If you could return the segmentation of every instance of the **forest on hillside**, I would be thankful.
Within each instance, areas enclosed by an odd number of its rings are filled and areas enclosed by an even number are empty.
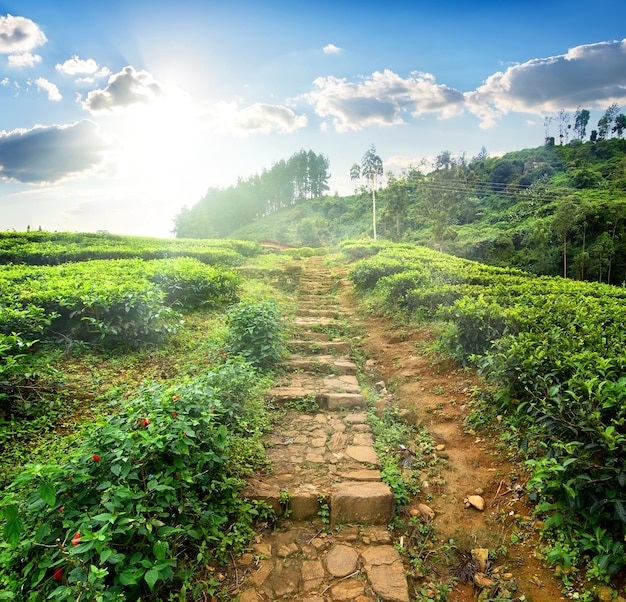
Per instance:
[[[442,151],[431,165],[416,166],[398,174],[388,173],[376,190],[378,235],[387,240],[417,243],[463,257],[497,265],[510,265],[538,273],[621,285],[626,279],[626,139],[626,117],[612,104],[588,135],[589,111],[579,109],[572,120],[564,111],[547,120],[544,145],[491,158],[485,148],[473,158]],[[287,160],[226,190],[211,189],[194,207],[184,210],[175,218],[175,232],[178,237],[206,238],[220,236],[260,241],[265,239],[288,245],[333,246],[347,238],[373,236],[371,185],[359,186],[353,196],[326,196],[329,160],[311,151],[300,151]],[[558,126],[558,144],[550,133],[553,122]]]

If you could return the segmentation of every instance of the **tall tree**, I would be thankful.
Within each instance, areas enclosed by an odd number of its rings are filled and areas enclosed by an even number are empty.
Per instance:
[[[603,115],[598,122],[598,138],[605,141],[613,131],[613,125],[619,113],[619,106],[615,103],[614,103],[608,107]]]
[[[571,129],[571,125],[569,124],[570,116],[565,110],[561,109],[558,114],[558,124],[560,144],[563,145],[568,143],[569,129]]]
[[[355,162],[350,169],[350,176],[352,180],[358,179],[362,177],[366,179],[372,195],[373,225],[373,239],[377,240],[376,213],[376,191],[378,178],[383,175],[383,164],[381,159],[376,153],[375,145],[371,145],[362,157],[360,166]]]
[[[570,233],[576,224],[579,218],[579,214],[575,205],[570,199],[565,199],[559,203],[553,219],[553,227],[556,234],[561,240],[563,244],[563,277],[567,279],[567,248],[568,238]]]
[[[623,133],[626,129],[626,115],[622,114],[617,115],[614,121],[614,126],[612,131],[620,138],[622,137]]]
[[[392,174],[388,174],[388,184],[384,192],[384,197],[386,200],[386,205],[381,219],[391,222],[395,231],[391,238],[395,241],[400,240],[403,231],[404,221],[406,217],[406,212],[409,201],[410,184],[405,178],[396,179]]]
[[[575,116],[574,129],[580,141],[584,139],[586,135],[586,130],[590,117],[590,111],[586,109],[582,109],[579,107],[576,111]]]

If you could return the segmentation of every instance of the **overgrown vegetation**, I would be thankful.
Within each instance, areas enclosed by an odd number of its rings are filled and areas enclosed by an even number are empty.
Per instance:
[[[531,476],[526,492],[538,503],[536,512],[547,513],[544,527],[554,537],[547,557],[563,568],[587,563],[588,575],[605,581],[625,567],[624,538],[626,534],[624,430],[626,389],[624,339],[626,290],[617,287],[525,274],[519,270],[491,267],[425,249],[392,243],[346,243],[343,248],[348,257],[366,257],[355,264],[350,275],[359,291],[375,296],[377,305],[387,312],[399,312],[409,319],[442,321],[448,324],[439,343],[459,361],[475,365],[494,386],[484,397],[483,416],[499,415],[508,426],[507,439],[525,455]]]
[[[220,585],[205,567],[225,562],[248,546],[256,520],[272,518],[268,507],[238,498],[243,477],[266,463],[260,438],[271,422],[262,398],[271,381],[267,371],[282,354],[283,318],[274,301],[240,299],[242,278],[222,267],[208,266],[193,258],[100,260],[54,266],[13,265],[3,268],[0,307],[2,370],[0,374],[0,444],[5,455],[18,461],[18,477],[6,482],[0,505],[3,540],[0,544],[0,598],[8,600],[181,600],[219,593]],[[141,384],[123,377],[142,373],[141,365],[158,359],[163,368]],[[63,372],[69,360],[82,371],[92,365],[93,377],[74,389],[75,375]],[[179,341],[188,321],[195,330],[202,324],[211,325],[192,345]],[[180,366],[169,374],[163,351],[180,356],[171,360]],[[23,440],[30,448],[22,458],[13,452]],[[67,410],[83,414],[87,422],[66,415]],[[56,442],[43,449],[37,447],[37,439]],[[248,334],[253,332],[255,346],[245,345]]]

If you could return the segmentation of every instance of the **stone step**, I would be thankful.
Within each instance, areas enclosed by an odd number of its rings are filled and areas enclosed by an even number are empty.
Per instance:
[[[326,341],[330,341],[330,335],[326,333],[307,330],[305,331],[299,331],[293,334],[296,338],[297,336],[297,340],[307,340]]]
[[[365,398],[362,394],[356,393],[331,393],[324,396],[324,407],[330,410],[352,409],[357,408],[365,409],[367,405]]]
[[[285,516],[295,521],[317,520],[324,503],[330,513],[330,521],[333,526],[344,524],[377,525],[387,525],[392,521],[395,508],[395,499],[391,488],[379,480],[363,481],[346,481],[335,485],[329,492],[310,486],[300,486],[292,489],[251,479],[243,490],[241,495],[248,500],[263,501],[269,505],[279,517]]]
[[[344,482],[335,486],[331,492],[330,501],[330,519],[332,525],[349,523],[377,525],[385,525],[392,522],[395,506],[394,494],[389,486],[381,482],[356,482]]]
[[[351,375],[356,375],[357,371],[357,365],[347,359],[342,359],[329,355],[320,355],[313,357],[302,357],[293,355],[291,359],[284,361],[283,365],[294,371],[301,371],[324,374]]]
[[[345,409],[365,409],[367,405],[365,397],[361,394],[351,392],[339,393],[305,390],[297,386],[286,386],[272,389],[267,393],[267,398],[277,405],[289,405],[296,406],[308,400],[314,401],[319,408],[334,411]]]
[[[294,326],[301,329],[306,330],[316,327],[318,328],[331,327],[339,329],[342,328],[342,323],[336,319],[332,318],[317,316],[300,316],[295,319]]]
[[[334,310],[320,309],[311,309],[306,308],[302,309],[298,309],[296,312],[296,316],[307,317],[305,316],[316,317],[324,317],[337,319],[340,315],[338,311]]]
[[[296,352],[311,354],[322,354],[335,353],[345,355],[351,354],[351,346],[349,342],[343,341],[312,341],[292,340],[287,342],[287,346],[291,349]]]

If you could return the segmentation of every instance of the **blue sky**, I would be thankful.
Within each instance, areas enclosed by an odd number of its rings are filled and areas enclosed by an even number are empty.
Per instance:
[[[25,0],[0,3],[0,229],[99,231],[169,237],[176,213],[199,200],[209,187],[226,187],[304,149],[327,155],[330,161],[331,193],[347,194],[355,190],[348,169],[374,143],[386,170],[399,175],[406,167],[428,164],[443,150],[472,157],[484,146],[490,155],[541,145],[545,137],[545,119],[564,109],[572,118],[577,107],[592,110],[589,131],[609,105],[616,103],[626,112],[626,4],[621,0],[569,1],[402,2],[205,0],[168,2],[136,0]],[[559,139],[555,118],[548,132]]]

